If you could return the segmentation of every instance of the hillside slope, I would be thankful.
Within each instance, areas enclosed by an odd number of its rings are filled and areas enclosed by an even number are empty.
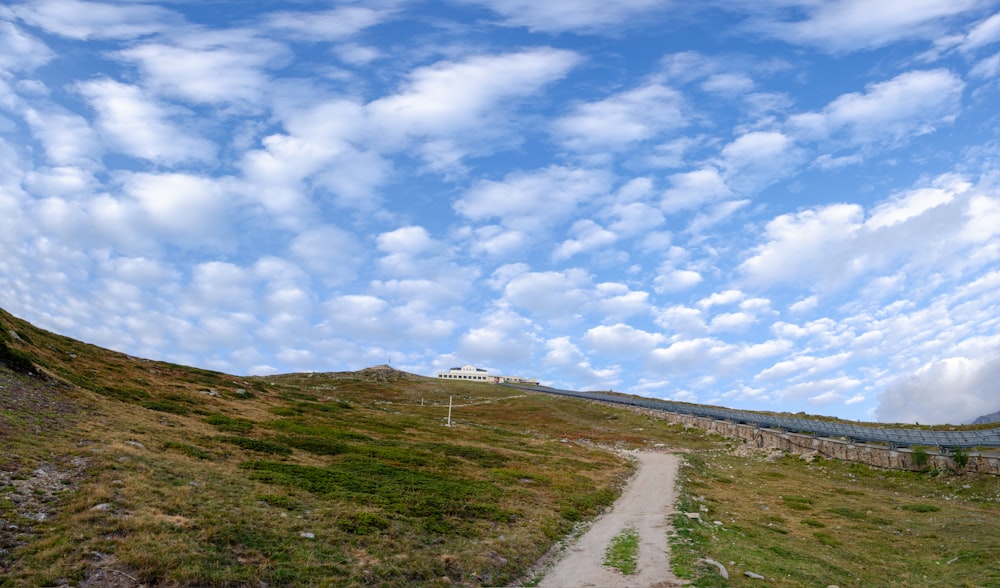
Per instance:
[[[0,310],[0,339],[5,367],[0,367],[0,526],[4,527],[0,555],[1,585],[261,585],[496,585],[513,581],[579,520],[593,516],[612,501],[632,468],[628,460],[602,446],[642,446],[684,438],[687,445],[713,444],[700,435],[603,406],[477,384],[438,381],[381,367],[350,373],[297,374],[262,378],[245,378],[131,357],[45,332]],[[449,397],[454,403],[452,427],[445,426]]]
[[[471,586],[532,585],[534,564],[554,545],[612,502],[633,468],[620,449],[672,448],[684,456],[670,558],[676,574],[698,586],[760,586],[744,571],[766,576],[768,586],[1000,586],[1000,479],[931,470],[920,472],[884,471],[857,464],[773,454],[618,407],[488,385],[425,378],[379,366],[361,371],[241,377],[126,356],[41,330],[0,310],[0,586],[136,587],[141,586]],[[704,558],[724,563],[730,575],[726,580]],[[445,426],[451,400],[452,426]]]

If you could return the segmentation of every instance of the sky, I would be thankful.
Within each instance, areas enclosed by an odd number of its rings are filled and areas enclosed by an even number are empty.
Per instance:
[[[983,0],[622,0],[122,1],[37,0],[0,3],[0,307],[41,327],[128,354],[244,375],[355,370],[380,363],[423,375],[467,364],[568,389],[605,390],[753,410],[802,412],[881,422],[964,423],[1000,409],[1000,4]]]

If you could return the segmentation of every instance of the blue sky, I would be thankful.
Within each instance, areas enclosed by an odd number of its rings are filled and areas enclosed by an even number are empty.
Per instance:
[[[241,374],[350,370],[381,363],[425,375],[466,363],[564,388],[603,389],[748,409],[796,411],[886,422],[961,423],[1000,409],[1000,11],[1000,2],[976,0],[763,0],[759,2],[650,0],[267,1],[94,2],[40,0],[0,5],[0,306],[47,329],[131,354]]]

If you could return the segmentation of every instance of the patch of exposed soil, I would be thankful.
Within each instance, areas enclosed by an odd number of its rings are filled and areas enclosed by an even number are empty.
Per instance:
[[[637,471],[612,509],[600,517],[579,540],[568,546],[565,557],[553,565],[539,584],[539,588],[571,588],[590,587],[613,588],[664,588],[687,585],[672,574],[669,561],[668,536],[671,530],[670,518],[674,512],[676,474],[679,462],[677,455],[659,452],[641,452],[636,454],[638,461]],[[606,550],[614,537],[626,529],[633,529],[639,534],[638,568],[635,574],[624,575],[617,570],[603,565]]]

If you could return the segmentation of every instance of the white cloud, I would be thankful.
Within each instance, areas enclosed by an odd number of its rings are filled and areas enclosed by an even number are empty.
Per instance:
[[[952,123],[961,111],[961,99],[965,84],[957,75],[945,69],[906,72],[890,80],[868,85],[864,93],[853,93],[841,95],[819,112],[803,113],[789,117],[788,124],[793,133],[805,139],[828,140],[842,140],[854,144],[866,144],[876,142],[898,144],[916,136],[933,132],[939,125]]]
[[[806,355],[801,355],[789,360],[784,360],[776,363],[772,366],[763,370],[754,377],[754,382],[763,382],[787,379],[794,376],[797,380],[806,377],[812,377],[839,368],[852,358],[850,351],[829,356],[821,357]]]
[[[668,0],[551,0],[544,2],[533,2],[529,0],[458,0],[464,3],[474,4],[487,7],[501,15],[508,26],[524,26],[533,31],[551,32],[555,33],[574,30],[590,32],[604,32],[610,27],[628,22],[632,18],[664,10],[672,3]]]
[[[553,254],[553,260],[564,260],[576,255],[611,245],[616,242],[617,236],[612,232],[605,229],[596,223],[588,219],[575,222],[569,233],[575,237],[565,241],[559,245]]]
[[[689,335],[693,335],[707,332],[707,327],[705,322],[703,313],[698,309],[680,305],[675,305],[662,310],[656,320],[657,324],[664,328],[665,330]]]
[[[815,296],[810,296],[797,301],[789,306],[789,311],[796,314],[806,313],[815,309],[819,306],[819,297],[814,295]]]
[[[888,2],[870,2],[866,0],[834,0],[823,2],[814,2],[810,0],[794,0],[771,4],[800,19],[784,19],[782,14],[762,14],[750,25],[752,29],[791,43],[817,47],[835,53],[875,49],[898,41],[912,39],[931,39],[939,35],[950,18],[961,15],[982,5],[978,0],[955,0],[947,2],[936,0],[912,0],[904,3]],[[764,3],[746,9],[763,11],[770,7]]]
[[[25,113],[25,118],[35,135],[43,144],[48,160],[55,165],[66,166],[78,165],[91,168],[98,165],[102,150],[98,137],[84,118],[74,113],[56,110],[44,112],[29,108]]]
[[[540,48],[511,54],[474,56],[460,62],[446,61],[413,70],[400,93],[372,101],[367,108],[380,142],[395,144],[406,136],[432,136],[447,135],[481,126],[487,120],[502,121],[497,115],[506,101],[534,94],[545,85],[564,77],[580,60],[573,52],[548,48]]]
[[[876,413],[879,420],[885,422],[894,422],[934,424],[941,423],[964,424],[982,415],[998,411],[1000,404],[996,391],[996,383],[1000,378],[1000,359],[994,354],[983,358],[952,357],[925,364],[909,376],[903,377],[891,384],[879,395]]]
[[[927,186],[903,191],[874,206],[867,220],[861,207],[853,204],[838,204],[780,216],[767,223],[764,236],[767,242],[754,250],[752,256],[740,265],[740,269],[751,283],[760,284],[795,283],[823,288],[840,287],[861,276],[881,271],[892,263],[900,263],[909,271],[939,271],[951,265],[950,273],[972,264],[988,263],[989,254],[980,258],[981,248],[972,256],[963,256],[962,251],[969,246],[973,235],[979,243],[987,242],[1000,232],[991,221],[1000,218],[1000,211],[986,186],[974,186],[960,176],[947,174],[927,182]],[[913,248],[928,234],[934,234],[940,246],[933,248]],[[979,214],[971,211],[981,201]]]
[[[704,204],[714,202],[731,196],[733,193],[718,170],[712,167],[708,167],[693,171],[675,174],[669,177],[672,187],[664,191],[661,206],[665,212],[672,213],[687,209],[698,208]]]
[[[259,100],[268,81],[268,77],[262,69],[287,55],[284,48],[276,43],[250,34],[235,32],[191,35],[180,39],[177,44],[147,43],[128,48],[115,54],[121,59],[138,64],[143,73],[147,87],[159,93],[197,102],[214,103],[242,102],[246,104]]]
[[[713,317],[709,324],[710,331],[714,333],[723,332],[743,332],[758,320],[754,314],[743,312],[734,312],[732,313],[722,313]]]
[[[959,47],[957,48],[964,52],[971,52],[1000,41],[1000,13],[996,13],[974,25],[967,34],[947,37],[938,43]]]
[[[690,289],[702,282],[704,278],[699,272],[693,270],[677,269],[670,269],[670,270],[657,276],[653,282],[657,292],[664,293],[675,292]]]
[[[385,254],[378,261],[380,267],[387,275],[402,277],[423,277],[436,275],[445,259],[451,256],[447,248],[443,244],[432,238],[424,228],[419,226],[408,226],[381,234],[376,238],[377,248]]]
[[[170,121],[170,111],[144,94],[140,88],[106,78],[78,83],[77,88],[89,101],[98,114],[98,127],[109,142],[124,153],[154,162],[171,164],[194,161],[211,161],[215,155],[215,146],[195,133],[189,132]]]
[[[609,229],[615,233],[625,238],[647,234],[653,229],[663,224],[665,220],[663,213],[658,209],[648,204],[640,202],[617,203],[606,211],[609,215],[617,219],[609,225]]]
[[[289,250],[315,277],[327,283],[341,283],[353,278],[358,268],[365,260],[364,252],[355,236],[336,227],[327,225],[312,228],[297,235],[290,244]]]
[[[10,22],[0,21],[0,71],[30,71],[47,63],[56,55],[49,47],[39,40],[27,34]]]
[[[666,131],[687,125],[683,110],[683,98],[679,92],[660,84],[651,84],[611,96],[602,100],[577,105],[570,114],[554,121],[554,131],[567,147],[576,150],[619,150],[638,142],[649,141]]]
[[[460,338],[458,348],[461,357],[476,363],[527,364],[534,355],[537,349],[544,346],[543,342],[536,334],[534,325],[528,320],[512,312],[506,311],[497,311],[481,317],[477,322],[478,326],[469,328]]]
[[[187,247],[208,244],[218,244],[231,238],[228,212],[234,208],[234,197],[227,187],[225,181],[179,173],[161,174],[142,173],[128,176],[123,185],[123,190],[137,205],[144,218],[143,224],[157,232],[159,237]]]
[[[486,180],[478,182],[454,204],[455,211],[472,220],[498,219],[504,226],[517,230],[529,232],[549,227],[574,213],[579,204],[607,193],[610,187],[609,179],[603,172],[585,169],[573,169],[560,166],[551,166],[533,173],[515,172],[507,175],[502,182]]]
[[[533,272],[521,274],[511,279],[504,289],[504,299],[516,307],[521,308],[540,318],[551,321],[579,320],[593,299],[593,287],[588,275],[579,270],[568,270],[564,272]]]
[[[714,306],[721,305],[731,305],[743,301],[746,297],[745,293],[736,289],[732,289],[714,293],[698,301],[697,305],[703,309],[708,309]]]
[[[747,193],[756,191],[790,174],[803,158],[803,154],[791,137],[777,131],[752,131],[739,136],[721,150],[721,166],[724,171],[723,176],[727,185],[737,191]]]
[[[719,359],[732,350],[730,346],[716,339],[708,338],[698,338],[694,339],[683,339],[675,342],[664,348],[658,348],[651,351],[649,355],[649,361],[650,369],[660,373],[690,372],[698,369],[703,365]]]
[[[377,9],[364,6],[351,6],[347,5],[320,12],[275,12],[266,16],[268,25],[276,29],[293,33],[297,37],[313,41],[336,41],[349,38],[390,18],[395,12],[390,9]]]
[[[979,78],[993,78],[1000,74],[1000,52],[983,59],[976,63],[974,67],[970,71],[971,76]]]
[[[583,335],[583,341],[593,349],[603,354],[618,356],[629,356],[644,355],[664,342],[667,337],[658,333],[652,333],[638,329],[626,324],[619,323],[612,325],[603,325],[591,328]]]
[[[706,91],[728,95],[735,95],[747,92],[753,89],[754,85],[754,81],[747,75],[740,73],[720,73],[709,76],[701,85],[701,88]]]
[[[13,15],[28,24],[42,28],[51,33],[78,40],[97,39],[128,39],[165,31],[179,24],[181,20],[177,14],[162,8],[143,4],[124,5],[76,0],[34,0],[9,7]]]

